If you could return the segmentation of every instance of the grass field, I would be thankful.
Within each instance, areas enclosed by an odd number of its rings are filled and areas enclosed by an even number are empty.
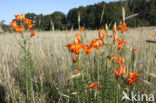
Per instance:
[[[83,50],[79,57],[80,71],[79,73],[75,73],[74,70],[76,66],[72,63],[71,53],[67,49],[66,44],[73,43],[74,35],[81,32],[77,31],[70,31],[67,35],[65,31],[47,32],[36,32],[36,35],[30,40],[31,44],[31,50],[34,72],[33,76],[28,77],[30,78],[27,87],[23,82],[23,78],[24,74],[22,74],[23,68],[21,61],[23,55],[21,52],[21,48],[18,44],[17,39],[20,39],[20,34],[14,33],[6,33],[0,35],[0,87],[1,93],[0,97],[2,102],[13,103],[23,103],[27,102],[32,103],[122,103],[129,103],[129,100],[122,100],[123,95],[122,91],[129,93],[133,91],[140,94],[156,94],[156,48],[156,44],[152,44],[146,43],[146,39],[152,40],[156,40],[156,31],[156,27],[141,27],[143,28],[128,29],[128,32],[124,32],[125,40],[128,44],[117,54],[124,56],[126,65],[126,71],[129,72],[130,71],[140,73],[139,80],[132,86],[126,85],[122,77],[119,82],[116,79],[113,70],[116,68],[114,64],[107,60],[106,56],[105,56],[108,52],[109,48],[102,49],[96,56],[95,53],[95,49],[90,55],[85,55]],[[86,39],[83,41],[93,40],[98,38],[98,30],[86,30]],[[101,89],[86,89],[92,82],[97,82],[101,85]],[[131,51],[131,48],[139,48],[135,52]],[[149,37],[149,34],[154,34],[155,37]],[[142,101],[136,103],[146,103]],[[155,89],[150,92],[151,88]],[[109,30],[109,34],[113,33]]]

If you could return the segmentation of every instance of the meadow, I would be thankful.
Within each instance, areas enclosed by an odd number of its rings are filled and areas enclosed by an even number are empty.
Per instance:
[[[128,85],[125,77],[119,78],[115,76],[114,69],[120,68],[113,63],[109,60],[112,55],[108,53],[111,48],[107,46],[103,48],[93,50],[90,54],[86,55],[83,49],[78,57],[78,63],[73,63],[71,54],[66,46],[68,44],[73,43],[74,38],[77,33],[83,34],[85,32],[75,31],[68,31],[68,34],[64,31],[46,32],[37,31],[28,43],[29,47],[30,47],[31,61],[27,62],[24,64],[22,60],[24,54],[17,40],[22,40],[20,34],[16,33],[5,33],[0,35],[0,93],[1,103],[26,103],[24,102],[31,103],[123,103],[128,103],[131,101],[125,100],[121,100],[123,95],[122,90],[130,94],[131,91],[141,94],[156,94],[156,72],[155,68],[156,64],[156,44],[152,43],[147,43],[146,40],[156,40],[156,27],[142,27],[140,28],[128,28],[128,32],[120,33],[120,35],[124,35],[125,40],[127,43],[119,53],[115,49],[110,53],[114,52],[124,57],[126,66],[126,72],[136,72],[141,75],[139,75],[139,80],[132,85]],[[85,30],[86,37],[83,42],[87,43],[87,41],[95,39],[99,37],[98,30]],[[27,72],[29,77],[24,77],[28,75],[24,71],[24,67],[32,69]],[[147,102],[146,98],[142,101],[138,101],[137,103],[143,103]],[[114,32],[110,29],[107,34],[111,34]],[[107,43],[111,42],[111,39],[107,39]],[[29,35],[27,30],[24,34]],[[78,64],[80,68],[77,67]]]

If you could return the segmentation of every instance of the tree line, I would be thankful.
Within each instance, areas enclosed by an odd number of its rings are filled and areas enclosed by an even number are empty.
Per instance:
[[[25,14],[26,18],[28,18],[34,20],[35,26],[36,29],[49,31],[50,30],[62,30],[73,29],[77,29],[81,26],[85,26],[86,29],[98,29],[104,26],[105,26],[106,22],[110,27],[115,21],[118,25],[121,20],[122,22],[122,7],[126,8],[125,9],[126,18],[127,17],[131,15],[137,14],[138,15],[134,17],[126,20],[126,24],[127,23],[129,27],[146,26],[155,26],[156,24],[156,0],[125,0],[121,2],[120,1],[116,2],[111,2],[107,3],[103,1],[104,2],[97,3],[93,5],[83,6],[78,7],[78,8],[71,8],[66,16],[63,12],[57,11],[51,14],[46,15],[40,14],[38,15],[34,13],[29,13]]]

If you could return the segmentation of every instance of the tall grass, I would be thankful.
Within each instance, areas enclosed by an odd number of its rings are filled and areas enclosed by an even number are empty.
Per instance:
[[[119,84],[115,78],[113,70],[115,69],[115,65],[110,62],[105,56],[108,53],[103,50],[104,54],[103,55],[100,51],[98,55],[94,55],[96,51],[94,51],[90,54],[86,56],[83,51],[80,55],[80,75],[74,72],[74,69],[72,61],[71,56],[65,45],[73,41],[74,35],[79,31],[69,32],[67,35],[63,32],[37,32],[35,37],[31,39],[31,45],[30,49],[32,56],[32,60],[33,64],[28,64],[34,67],[35,73],[28,78],[29,84],[29,93],[27,96],[22,89],[21,81],[20,79],[25,75],[21,75],[22,67],[25,67],[25,64],[21,64],[21,57],[22,59],[21,49],[13,35],[16,35],[19,39],[19,34],[14,34],[0,35],[0,84],[4,91],[5,91],[5,95],[1,96],[0,97],[5,98],[4,102],[11,103],[21,103],[25,102],[40,103],[114,103],[118,101],[118,103],[125,102],[129,102],[120,100],[123,96],[122,91],[128,92],[132,91],[143,93],[155,93],[155,91],[150,91],[149,88],[156,88],[155,75],[156,73],[155,68],[156,64],[155,57],[156,52],[155,44],[148,44],[144,41],[148,38],[153,39],[152,37],[148,37],[148,34],[153,31],[156,27],[151,27],[147,28],[141,28],[131,29],[125,34],[125,38],[128,43],[127,46],[118,54],[122,54],[125,58],[125,62],[127,65],[128,71],[138,71],[139,74],[141,74],[139,83],[138,82],[133,86],[124,85],[126,84],[122,80]],[[86,31],[86,40],[92,40],[98,37],[98,31]],[[92,89],[88,90],[87,88],[92,82],[96,82],[101,83],[102,89]],[[135,46],[139,50],[133,53],[130,49]],[[111,30],[107,32],[111,35]],[[29,101],[25,100],[29,97]],[[146,64],[142,64],[143,61]]]

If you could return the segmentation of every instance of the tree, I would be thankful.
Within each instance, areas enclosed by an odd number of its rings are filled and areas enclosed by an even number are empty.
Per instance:
[[[78,28],[78,24],[77,26],[78,22],[77,24],[78,17],[77,19],[78,15],[78,9],[76,8],[74,8],[70,10],[69,11],[67,15],[67,23],[69,24],[69,28],[73,28],[71,27],[75,28]]]
[[[147,4],[149,8],[148,11],[148,15],[147,19],[150,23],[151,25],[156,26],[156,0],[149,0],[148,4]]]
[[[124,7],[126,12],[125,13],[126,17],[138,13],[136,14],[140,14],[137,16],[126,20],[126,21],[130,27],[143,26],[145,26],[156,25],[156,0],[125,0],[121,2],[120,1],[114,2],[110,2],[108,3],[104,2],[100,2],[96,4],[92,5],[89,5],[85,7],[83,6],[77,7],[79,8],[74,8],[70,9],[67,15],[59,11],[57,11],[51,14],[45,15],[42,14],[38,15],[37,15],[33,13],[28,13],[25,15],[27,19],[28,18],[34,20],[35,26],[36,29],[47,30],[53,30],[55,26],[55,29],[59,30],[72,29],[70,28],[78,29],[78,26],[82,26],[85,26],[85,28],[90,29],[98,29],[104,27],[107,22],[108,26],[110,24],[114,24],[112,23],[117,22],[118,25],[121,20],[122,22],[122,6]],[[80,18],[79,17],[80,22],[79,25],[78,24],[78,13]]]
[[[50,15],[46,15],[42,17],[41,20],[41,24],[40,28],[43,30],[49,31],[50,29],[51,31],[51,16]]]
[[[54,27],[59,30],[64,30],[66,27],[66,17],[64,13],[57,11],[53,13],[52,14],[51,16],[50,14],[52,22],[54,23]]]

